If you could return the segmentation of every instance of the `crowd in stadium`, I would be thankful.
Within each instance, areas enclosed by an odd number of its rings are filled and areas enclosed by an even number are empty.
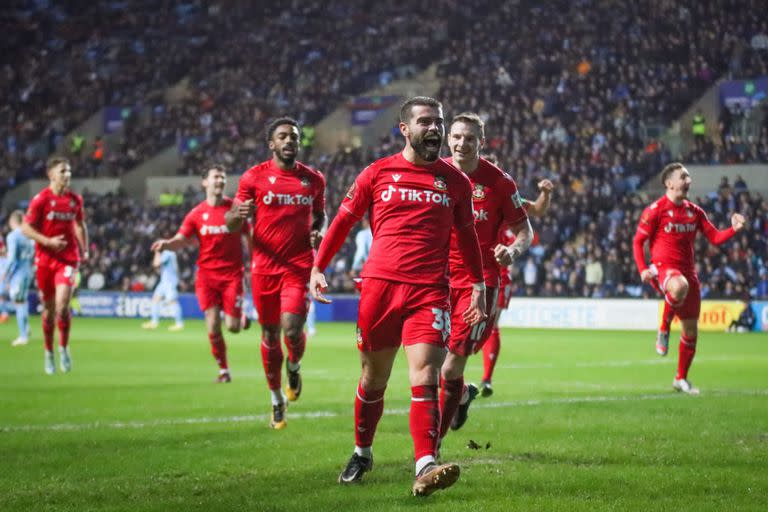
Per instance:
[[[612,1],[551,1],[535,6],[509,1],[472,27],[462,27],[461,9],[481,11],[488,2],[474,0],[468,4],[444,0],[425,27],[419,16],[403,17],[403,2],[350,6],[343,2],[301,2],[289,10],[237,1],[205,8],[192,3],[153,4],[139,1],[129,15],[111,3],[89,5],[82,13],[37,2],[38,7],[14,12],[2,45],[12,57],[0,75],[0,88],[7,100],[2,108],[3,144],[0,150],[0,191],[42,172],[43,161],[68,132],[103,105],[141,105],[143,114],[128,114],[118,147],[99,153],[99,141],[89,140],[69,150],[79,176],[120,175],[182,138],[195,138],[198,146],[186,155],[180,174],[199,174],[206,162],[223,162],[235,174],[266,158],[263,129],[269,118],[285,111],[312,125],[352,93],[398,78],[437,60],[442,86],[438,96],[449,114],[469,109],[479,112],[488,125],[487,149],[515,179],[527,198],[535,198],[538,179],[550,178],[557,186],[549,216],[534,222],[538,240],[528,256],[518,263],[518,295],[621,296],[651,294],[640,286],[631,258],[631,237],[645,199],[634,194],[673,157],[662,143],[645,137],[651,125],[667,126],[720,77],[768,75],[768,52],[750,42],[768,30],[750,15],[762,6],[756,0],[675,3],[658,0],[642,0],[620,9]],[[182,207],[141,204],[123,195],[84,199],[92,232],[92,259],[83,268],[85,287],[93,274],[101,274],[104,288],[149,289],[154,279],[147,248],[151,239],[172,230],[201,194],[190,190]],[[763,124],[757,138],[745,135],[746,112],[724,110],[717,136],[698,139],[687,161],[698,163],[765,162],[768,156],[768,125]],[[700,261],[705,295],[736,296],[765,279],[764,248],[756,237],[742,235],[727,249],[748,255],[746,268],[733,269],[717,250]],[[368,162],[399,149],[402,142],[390,134],[376,148],[342,149],[333,154],[308,153],[308,162],[326,174],[329,215],[333,215],[348,185]],[[766,233],[766,201],[732,187],[700,202],[721,227],[734,207],[743,205],[754,230]],[[348,274],[353,246],[351,237],[333,264],[336,290],[352,290]],[[184,77],[189,79],[180,97],[170,101],[164,91]],[[255,36],[244,19],[258,19],[260,29]],[[179,263],[190,276],[191,261],[189,253]],[[163,27],[176,26],[172,38]]]

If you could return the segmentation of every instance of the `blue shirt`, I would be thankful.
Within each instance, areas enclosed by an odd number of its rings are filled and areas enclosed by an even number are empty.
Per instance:
[[[22,234],[21,229],[18,228],[11,231],[6,238],[8,267],[7,271],[10,276],[22,272],[31,273],[34,257],[34,242]]]
[[[160,281],[173,286],[178,286],[178,267],[177,256],[175,252],[168,250],[161,251]]]

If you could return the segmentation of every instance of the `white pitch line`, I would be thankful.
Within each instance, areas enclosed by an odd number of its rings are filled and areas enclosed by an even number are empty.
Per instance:
[[[266,414],[222,417],[176,418],[147,421],[115,421],[83,423],[67,423],[48,425],[8,425],[0,426],[0,433],[52,431],[73,432],[100,429],[141,429],[168,426],[252,422],[266,422],[270,416]],[[670,392],[666,393],[620,396],[596,396],[522,400],[502,402],[480,403],[473,405],[473,409],[492,409],[564,404],[607,402],[619,402],[676,399],[685,396],[678,393]],[[311,411],[307,412],[288,413],[291,419],[310,419],[339,417],[341,413],[330,411]],[[768,396],[768,389],[764,390],[726,391],[707,391],[705,396]],[[392,415],[406,415],[410,412],[408,408],[386,409],[385,413]]]
[[[532,370],[541,369],[568,368],[602,368],[619,367],[642,366],[662,365],[675,360],[668,358],[662,358],[658,358],[643,360],[622,360],[587,362],[575,362],[564,364],[545,363],[519,364],[499,364],[495,368],[506,369]],[[697,365],[702,363],[715,362],[754,361],[754,358],[750,358],[731,356],[720,356],[716,357],[696,357]]]

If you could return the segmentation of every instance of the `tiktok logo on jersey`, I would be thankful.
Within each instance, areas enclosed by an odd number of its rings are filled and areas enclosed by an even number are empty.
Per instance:
[[[265,205],[269,205],[273,203],[283,206],[304,206],[311,205],[313,200],[312,196],[308,196],[297,194],[276,194],[270,191],[263,198],[263,202]]]
[[[450,198],[447,194],[439,192],[435,192],[428,190],[420,190],[398,187],[389,184],[386,190],[381,193],[381,201],[388,202],[399,197],[401,201],[408,202],[429,203],[438,204],[446,207],[450,207]]]
[[[696,231],[696,224],[687,224],[673,223],[669,223],[663,228],[666,233],[676,232],[674,233],[688,233]]]
[[[473,215],[476,222],[484,221],[488,221],[488,212],[481,208],[481,209],[477,210],[473,210]]]
[[[51,211],[46,216],[47,220],[51,220],[70,221],[74,220],[75,216],[75,212],[61,212]]]
[[[228,234],[229,230],[226,225],[214,226],[216,225],[203,225],[200,230],[201,236],[211,235],[215,235]]]

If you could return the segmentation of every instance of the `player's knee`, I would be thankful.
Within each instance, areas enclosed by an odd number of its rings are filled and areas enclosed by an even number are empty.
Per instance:
[[[463,376],[467,358],[449,352],[441,369],[442,378],[446,380],[454,380]]]
[[[262,327],[262,335],[263,341],[270,345],[276,344],[280,342],[280,326],[266,326],[266,325]]]
[[[686,297],[689,289],[689,285],[687,280],[684,276],[680,275],[670,279],[667,285],[667,291],[673,298],[677,302],[682,302]]]
[[[284,330],[285,337],[291,342],[300,342],[303,332],[303,330],[301,326],[292,325]]]
[[[65,308],[61,309],[57,308],[56,311],[55,316],[57,320],[62,321],[69,321],[71,316],[71,314],[69,310],[69,308]]]

